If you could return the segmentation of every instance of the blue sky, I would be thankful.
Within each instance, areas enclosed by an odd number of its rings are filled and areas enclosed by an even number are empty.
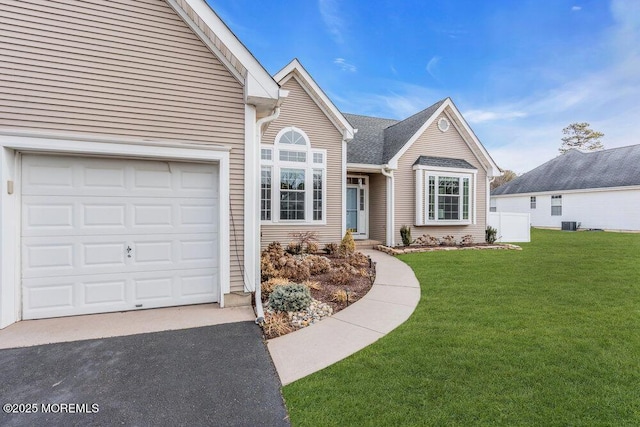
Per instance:
[[[401,119],[419,111],[447,96],[451,97],[500,167],[523,173],[556,156],[563,128],[570,123],[587,121],[593,129],[606,133],[603,139],[606,149],[640,143],[640,0],[485,0],[431,0],[413,1],[391,0],[313,0],[257,2],[253,0],[207,0],[218,14],[272,75],[296,56],[342,112]]]

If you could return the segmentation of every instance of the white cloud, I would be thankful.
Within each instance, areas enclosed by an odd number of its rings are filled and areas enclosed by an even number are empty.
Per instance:
[[[502,112],[483,110],[469,110],[462,114],[468,122],[473,123],[481,123],[490,121],[509,120],[526,117],[527,115],[526,113],[519,111],[506,111]]]
[[[433,56],[429,61],[426,66],[426,70],[429,74],[430,76],[436,80],[438,80],[438,79],[435,74],[437,65],[438,65],[441,59],[441,57],[437,56]]]
[[[335,58],[333,62],[335,64],[339,66],[342,71],[355,72],[357,71],[357,67],[355,65],[345,62],[347,61],[343,58]]]
[[[583,7],[575,5],[577,6],[572,6],[571,10],[574,12],[576,12],[582,10],[582,8]]]
[[[318,5],[321,16],[330,35],[336,43],[343,44],[344,42],[343,34],[345,27],[344,21],[341,17],[337,0],[319,0]]]

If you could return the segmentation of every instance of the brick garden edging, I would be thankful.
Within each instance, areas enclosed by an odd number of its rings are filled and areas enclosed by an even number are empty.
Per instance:
[[[375,249],[393,256],[403,254],[423,252],[448,251],[459,250],[482,250],[486,249],[499,250],[523,250],[520,246],[509,244],[493,244],[495,245],[457,246],[438,246],[428,247],[424,246],[418,247],[390,247],[383,245],[377,245]]]

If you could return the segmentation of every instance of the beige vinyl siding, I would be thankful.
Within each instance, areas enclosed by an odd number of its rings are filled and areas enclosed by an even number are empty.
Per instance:
[[[270,124],[262,139],[262,144],[274,144],[275,138],[280,130],[290,126],[294,126],[304,131],[309,138],[312,148],[327,150],[326,168],[326,225],[296,225],[291,223],[271,224],[263,222],[261,228],[261,242],[262,248],[274,241],[279,241],[286,245],[291,239],[289,233],[297,231],[317,231],[321,244],[332,242],[340,243],[342,230],[342,135],[297,81],[293,77],[283,85],[283,89],[291,91],[282,106],[279,118]],[[278,177],[274,177],[274,184],[276,186]],[[279,203],[276,199],[272,203]]]
[[[394,233],[396,243],[401,242],[399,230],[402,225],[412,225],[411,235],[414,239],[424,234],[428,234],[438,238],[448,235],[453,235],[458,242],[463,236],[471,234],[476,242],[484,242],[485,238],[486,214],[486,172],[479,161],[453,125],[444,133],[437,128],[438,117],[399,160],[398,169],[394,172],[395,178],[395,228]],[[412,166],[420,155],[464,159],[478,170],[477,174],[476,195],[475,205],[477,218],[476,224],[455,226],[414,226],[415,220],[415,172]]]
[[[232,224],[231,249],[231,291],[244,290],[240,265],[243,261],[244,125],[243,87],[171,8],[162,0],[59,1],[51,0],[0,0],[0,127],[42,130],[56,132],[134,137],[156,140],[177,140],[205,144],[225,144],[231,146],[230,183]]]
[[[370,239],[386,243],[386,218],[387,206],[386,202],[387,192],[387,178],[381,174],[369,174],[369,235]]]

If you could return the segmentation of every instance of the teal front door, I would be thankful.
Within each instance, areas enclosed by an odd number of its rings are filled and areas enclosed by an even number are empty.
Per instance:
[[[366,186],[362,184],[356,185],[347,185],[346,210],[346,227],[355,237],[367,238],[366,222]]]

